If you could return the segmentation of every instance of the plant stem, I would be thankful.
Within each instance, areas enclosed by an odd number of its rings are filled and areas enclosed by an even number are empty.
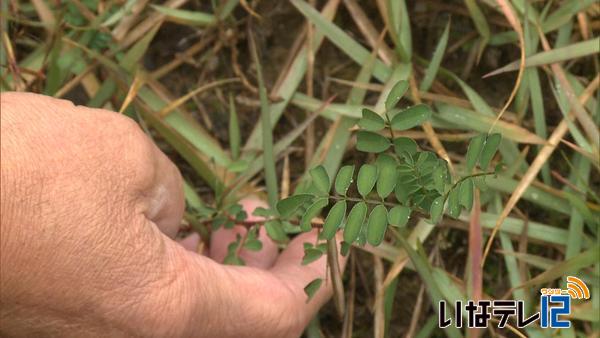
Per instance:
[[[495,175],[495,172],[480,172],[482,173],[478,173],[466,176],[461,178],[452,185],[452,186],[444,196],[443,204],[445,204],[450,192],[456,188],[458,187],[458,185],[467,179],[482,176]]]
[[[387,202],[369,199],[356,198],[352,197],[336,196],[331,195],[327,198],[334,200],[345,200],[355,202],[364,202],[368,204],[382,204],[388,206],[395,206],[400,205],[391,202]]]

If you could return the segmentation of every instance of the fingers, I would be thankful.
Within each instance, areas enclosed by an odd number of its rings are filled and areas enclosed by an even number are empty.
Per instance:
[[[201,239],[199,234],[195,232],[194,232],[177,242],[184,248],[189,251],[196,252]]]
[[[319,308],[321,307],[328,301],[332,294],[331,277],[327,275],[327,265],[326,254],[319,259],[307,265],[301,265],[304,252],[304,242],[315,244],[317,237],[317,229],[310,232],[302,234],[293,239],[286,249],[281,253],[274,266],[270,271],[274,274],[290,289],[295,293],[298,311],[308,320],[314,317]],[[309,283],[318,278],[324,279],[320,288],[311,299],[307,304],[307,296],[304,292],[304,287]],[[338,254],[338,259],[341,271],[345,268],[346,258]],[[340,232],[336,237],[338,252],[342,238]]]
[[[300,336],[304,328],[319,309],[332,296],[331,278],[326,276],[326,256],[308,265],[301,265],[304,242],[316,243],[317,230],[296,237],[276,260],[274,266],[268,270],[247,266],[236,266],[222,265],[209,258],[186,251],[179,245],[175,245],[178,249],[168,244],[167,247],[178,252],[171,257],[176,257],[175,266],[186,267],[180,270],[176,291],[168,293],[178,295],[170,298],[172,302],[187,304],[184,309],[177,311],[177,318],[182,318],[174,322],[183,335],[197,336],[201,335],[225,337],[295,337]],[[309,302],[303,288],[316,277],[324,280],[320,289]],[[345,259],[338,257],[342,269],[345,264]],[[341,242],[341,238],[336,238],[337,242]],[[172,304],[171,308],[178,308]],[[195,325],[200,322],[204,325]]]
[[[248,266],[266,269],[271,267],[277,257],[278,250],[277,246],[268,236],[265,229],[261,226],[259,229],[258,239],[262,242],[262,248],[258,251],[253,251],[245,249],[241,249],[239,255]],[[231,229],[220,228],[212,233],[211,238],[211,244],[209,254],[211,258],[220,263],[224,260],[228,252],[228,248],[229,244],[235,241],[238,235],[242,237],[247,233],[247,228],[243,226],[235,226]],[[248,215],[247,221],[259,221],[263,219],[252,214],[257,207],[267,207],[265,202],[255,197],[240,200],[240,203]]]

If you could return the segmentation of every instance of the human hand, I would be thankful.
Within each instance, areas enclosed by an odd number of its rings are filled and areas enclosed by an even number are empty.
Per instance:
[[[225,255],[226,242],[238,229],[215,232],[210,254],[214,259],[186,250],[172,239],[177,233],[184,206],[181,179],[179,171],[130,119],[104,110],[73,106],[70,102],[33,94],[3,92],[0,96],[1,163],[0,178],[0,333],[7,335],[132,336],[288,337],[300,335],[304,327],[331,295],[330,283],[325,284],[308,304],[302,287],[315,278],[325,278],[326,263],[324,258],[306,266],[301,266],[304,242],[316,240],[316,232],[299,235],[279,256],[277,247],[262,232],[263,248],[259,253],[241,252],[248,266],[226,266],[219,263]],[[190,246],[195,238],[188,238],[184,244]],[[246,202],[245,208],[251,209],[254,202]]]

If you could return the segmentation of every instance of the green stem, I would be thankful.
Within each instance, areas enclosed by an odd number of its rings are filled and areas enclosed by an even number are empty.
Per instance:
[[[391,127],[391,122],[388,115],[387,116],[387,112],[384,114],[388,124],[385,126],[389,128],[392,144],[395,137],[392,126]]]
[[[483,173],[479,173],[470,175],[463,177],[454,183],[452,186],[444,196],[443,204],[445,204],[450,192],[456,188],[458,187],[458,185],[467,179],[482,176],[495,175],[495,172],[481,172]]]
[[[364,202],[368,204],[382,204],[388,206],[395,206],[400,205],[394,203],[369,199],[351,197],[343,196],[337,196],[329,195],[328,198],[334,200],[345,200],[355,202]]]

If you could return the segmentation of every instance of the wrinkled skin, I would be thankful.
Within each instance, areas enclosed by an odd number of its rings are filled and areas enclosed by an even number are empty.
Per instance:
[[[281,253],[262,231],[263,249],[258,252],[241,252],[248,266],[238,267],[221,265],[228,243],[245,228],[215,231],[207,257],[185,249],[195,247],[199,239],[195,234],[180,243],[174,241],[184,209],[181,176],[177,169],[131,119],[111,112],[77,106],[67,101],[27,93],[1,93],[1,100],[0,329],[0,336],[98,336],[291,337],[300,335],[304,327],[331,295],[331,283],[326,283],[308,305],[302,287],[315,278],[325,278],[326,263],[324,258],[306,266],[300,264],[303,253],[302,243],[316,240],[316,232],[299,235]],[[246,200],[243,204],[248,212],[262,203],[256,200]]]

